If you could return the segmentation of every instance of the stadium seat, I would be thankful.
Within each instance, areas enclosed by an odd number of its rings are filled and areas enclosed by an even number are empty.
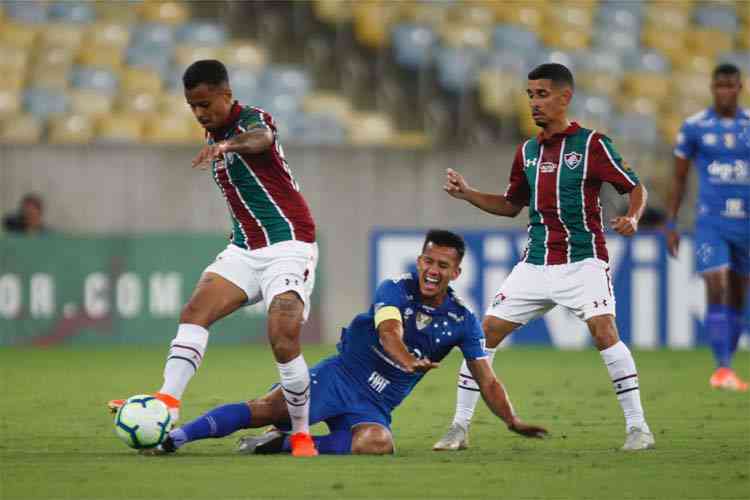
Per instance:
[[[36,144],[41,140],[43,128],[41,122],[33,116],[28,114],[17,114],[6,120],[0,120],[0,143],[9,144]]]
[[[654,50],[647,50],[636,53],[632,53],[624,55],[623,60],[623,64],[626,69],[631,72],[650,73],[664,74],[669,72],[671,68],[670,61],[659,52]]]
[[[232,90],[236,97],[245,102],[249,102],[253,100],[258,93],[260,85],[260,77],[255,69],[249,68],[240,68],[230,67],[228,70]],[[182,89],[181,74],[178,88]]]
[[[717,63],[731,63],[737,66],[744,74],[750,74],[750,50],[746,51],[737,51],[724,53],[717,57]],[[747,92],[748,88],[743,90]]]
[[[503,2],[497,2],[497,9],[502,9],[498,18],[510,24],[515,24],[526,28],[534,32],[539,32],[543,23],[542,9],[537,7],[532,4]],[[496,15],[499,13],[496,10]]]
[[[525,55],[519,51],[505,50],[496,50],[491,53],[482,57],[482,67],[487,70],[494,71],[499,71],[509,73],[520,78],[525,77],[536,58],[536,54],[530,53]]]
[[[71,24],[51,24],[44,27],[44,29],[40,30],[38,44],[45,48],[58,48],[62,47],[74,50],[80,46],[83,38],[84,32],[79,26]]]
[[[95,18],[95,12],[91,2],[73,1],[59,1],[52,3],[49,7],[48,13],[50,21],[69,23],[91,23]]]
[[[221,56],[221,52],[220,48],[213,46],[206,46],[184,45],[180,44],[175,47],[175,61],[178,66],[186,67],[198,60],[211,59],[219,59]]]
[[[42,2],[33,2],[20,1],[16,2],[6,2],[3,4],[9,20],[19,23],[30,24],[40,24],[45,23],[49,20],[48,13],[48,7],[46,3]]]
[[[586,3],[556,2],[545,10],[545,24],[551,26],[555,26],[556,29],[547,31],[575,31],[582,34],[589,31],[592,25],[595,12],[591,5]],[[543,30],[542,35],[546,34]]]
[[[352,144],[360,146],[375,145],[382,145],[390,141],[394,134],[393,126],[389,118],[381,114],[373,113],[355,113],[352,118],[352,126],[350,130],[350,139]]]
[[[176,42],[186,45],[213,47],[219,47],[225,44],[227,40],[227,34],[224,27],[215,23],[203,22],[190,22],[178,27],[176,34]]]
[[[685,118],[683,115],[671,114],[665,114],[660,115],[658,122],[658,128],[664,142],[668,144],[674,144],[679,131]]]
[[[437,76],[440,86],[449,91],[454,92],[462,92],[470,90],[475,86],[480,65],[479,56],[476,51],[464,48],[449,48],[445,47],[437,50],[436,58],[437,70]]]
[[[141,118],[135,116],[119,114],[102,116],[97,122],[95,133],[97,142],[118,143],[137,143],[141,141],[143,133],[143,123]]]
[[[688,52],[674,60],[675,69],[684,72],[691,72],[705,74],[710,74],[713,70],[715,66],[715,61],[713,57],[706,55],[694,55]]]
[[[84,38],[87,47],[100,47],[117,48],[124,51],[130,40],[130,31],[127,25],[114,22],[101,22],[93,25],[88,29]]]
[[[0,43],[0,70],[4,75],[13,72],[25,72],[29,62],[29,53],[27,50],[14,46]]]
[[[557,50],[551,49],[553,50],[542,50],[537,53],[535,62],[532,64],[535,65],[546,63],[556,63],[564,65],[575,72],[578,65],[578,58],[575,53],[571,51]]]
[[[110,113],[113,106],[113,100],[112,96],[89,90],[83,90],[73,89],[68,92],[70,100],[70,113],[91,116],[98,116]]]
[[[21,94],[18,89],[6,88],[0,87],[0,117],[17,114],[21,109]]]
[[[702,5],[696,8],[693,15],[696,23],[699,27],[710,29],[733,34],[739,30],[739,25],[737,15],[734,8],[727,5]]]
[[[523,92],[523,83],[516,73],[512,73],[504,72],[498,69],[485,69],[480,71],[478,79],[480,107],[483,111],[489,114],[500,117],[508,117],[512,116],[515,110],[512,104],[516,95]]]
[[[454,26],[447,23],[440,31],[442,46],[450,48],[464,48],[486,50],[490,47],[490,34],[488,29],[472,26]]]
[[[181,2],[167,2],[155,1],[153,2],[144,2],[142,10],[142,16],[144,20],[151,22],[156,22],[176,25],[185,23],[189,17],[189,4]]]
[[[286,136],[290,142],[296,142],[314,145],[335,145],[346,144],[348,137],[348,132],[344,125],[333,115],[325,113],[301,113],[292,121]]]
[[[353,3],[347,0],[315,0],[313,4],[314,12],[317,17],[324,22],[331,24],[346,22],[352,19],[353,15],[352,11]]]
[[[68,97],[64,91],[39,88],[29,88],[24,93],[24,108],[31,114],[38,118],[43,119],[50,115],[65,113],[68,109]]]
[[[114,95],[117,91],[119,86],[119,77],[111,69],[90,67],[79,67],[73,67],[71,79],[72,86],[79,89],[87,89],[110,95]]]
[[[396,63],[408,69],[415,70],[422,68],[426,68],[431,64],[433,48],[437,42],[437,37],[430,27],[421,25],[411,24],[399,24],[394,27],[392,33],[392,44],[394,56]]]
[[[186,101],[183,93],[176,93],[170,92],[161,94],[158,99],[158,108],[161,113],[165,114],[186,115],[193,118],[192,112]]]
[[[531,54],[537,51],[541,47],[536,33],[519,26],[507,24],[500,24],[495,27],[493,31],[492,42],[494,48],[497,49],[510,52],[520,52],[525,55]]]
[[[138,45],[131,45],[127,50],[126,61],[129,67],[137,68],[147,70],[152,70],[161,75],[167,75],[170,69],[172,60],[172,50],[156,48],[154,46]]]
[[[122,67],[123,61],[123,50],[117,47],[95,46],[83,48],[79,53],[76,62],[82,66],[89,66],[106,68],[110,68],[116,71]]]
[[[657,26],[651,26],[641,32],[641,40],[644,46],[653,49],[657,50],[667,57],[673,62],[686,54],[686,39],[687,31],[675,32],[664,31]]]
[[[85,115],[64,115],[50,118],[48,133],[48,141],[53,144],[85,144],[90,142],[94,135],[94,125],[92,119]]]
[[[636,32],[640,31],[642,22],[641,2],[608,2],[602,4],[597,13],[597,21],[599,28],[605,31],[632,31]]]
[[[606,52],[608,51],[622,54],[638,52],[640,44],[637,32],[620,30],[606,32],[602,31],[596,31],[592,40],[591,47]]]
[[[69,83],[68,72],[69,66],[62,65],[58,66],[47,66],[43,65],[35,65],[29,73],[28,80],[28,85],[37,88],[43,88],[52,90],[63,89],[67,88]]]
[[[236,40],[229,43],[223,47],[222,60],[229,67],[238,67],[254,69],[258,70],[265,66],[267,59],[267,52],[255,43],[249,40]]]
[[[153,144],[186,144],[194,141],[194,130],[188,118],[182,115],[163,115],[147,121],[145,127],[143,139],[146,143]]]
[[[382,48],[389,44],[390,25],[398,18],[398,3],[356,2],[352,4],[354,32],[357,41],[370,48]]]
[[[653,25],[667,31],[683,31],[689,28],[690,22],[690,6],[688,2],[649,2],[645,11],[645,17],[648,24]]]
[[[294,66],[280,65],[269,65],[261,77],[260,84],[263,89],[268,92],[291,94],[300,97],[308,93],[313,85],[310,78],[304,70]]]
[[[20,92],[25,88],[26,84],[26,76],[24,72],[16,71],[11,72],[6,72],[3,78],[0,82],[0,88],[12,90]]]
[[[621,117],[613,119],[613,127],[612,134],[619,138],[623,138],[625,142],[631,142],[642,145],[648,146],[652,146],[656,144],[660,141],[656,120],[651,116],[635,113],[625,113]]]
[[[157,72],[153,70],[134,68],[125,68],[122,73],[121,78],[121,93],[126,94],[136,93],[142,91],[156,93],[160,92],[162,87],[162,81],[160,76]]]
[[[479,28],[491,28],[495,23],[495,16],[493,11],[484,5],[467,2],[463,2],[446,6],[445,23],[450,24],[467,26]]]
[[[30,49],[35,43],[38,32],[38,27],[34,26],[12,23],[5,23],[0,30],[0,44],[10,46],[26,49]]]
[[[589,35],[588,31],[582,31],[578,29],[556,29],[554,30],[547,30],[542,32],[542,39],[548,47],[569,51],[582,50],[588,47],[589,41]]]
[[[710,57],[714,57],[719,53],[731,51],[734,47],[734,38],[732,34],[712,29],[696,29],[689,32],[687,36],[688,47],[694,55],[704,55]]]
[[[156,23],[146,23],[135,26],[131,34],[131,43],[139,46],[156,50],[171,50],[175,43],[175,27],[166,24]]]
[[[595,71],[581,71],[576,73],[575,78],[576,86],[594,94],[600,94],[614,97],[621,87],[621,79],[620,74],[594,70]]]
[[[160,105],[160,94],[148,91],[137,91],[130,93],[121,93],[118,97],[116,103],[116,107],[119,112],[130,114],[140,114],[144,115],[156,113]]]
[[[302,103],[302,109],[306,114],[329,115],[336,117],[339,123],[346,123],[350,122],[352,115],[352,107],[350,102],[346,99],[339,95],[331,93],[313,93],[305,97]]]
[[[710,74],[706,73],[683,73],[675,72],[670,75],[670,79],[680,99],[696,99],[707,100],[711,98],[710,86],[711,80]]]
[[[138,19],[141,8],[141,4],[137,4],[130,2],[106,1],[99,1],[97,2],[92,2],[95,12],[97,21],[110,22],[128,24],[135,23]]]
[[[400,149],[405,149],[414,150],[427,148],[432,144],[429,138],[425,133],[418,131],[399,131],[393,135],[386,143],[389,147]]]
[[[240,101],[245,104],[259,107],[271,113],[279,122],[282,116],[291,118],[298,112],[301,105],[300,98],[292,94],[265,92],[260,91],[251,98],[249,96]]]

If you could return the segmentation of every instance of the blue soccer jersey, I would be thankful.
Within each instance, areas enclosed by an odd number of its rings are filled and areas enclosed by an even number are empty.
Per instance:
[[[750,111],[740,108],[734,118],[719,117],[713,108],[709,108],[685,120],[678,136],[674,154],[680,158],[692,160],[698,173],[699,189],[697,203],[697,217],[717,218],[721,222],[747,224],[750,212]]]
[[[403,340],[410,352],[419,358],[426,358],[437,362],[443,359],[454,346],[459,346],[466,360],[473,360],[485,357],[483,332],[476,316],[456,297],[451,289],[442,304],[438,308],[429,307],[421,302],[417,275],[408,273],[399,279],[383,281],[377,289],[374,303],[367,312],[355,317],[348,328],[344,329],[338,348],[340,361],[351,382],[371,401],[386,412],[392,411],[412,390],[422,377],[424,373],[407,373],[388,356],[381,345],[375,323],[375,314],[381,307],[394,306],[400,311],[403,323]]]

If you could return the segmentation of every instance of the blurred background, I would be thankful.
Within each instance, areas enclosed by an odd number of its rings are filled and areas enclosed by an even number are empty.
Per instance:
[[[5,232],[0,239],[0,344],[32,344],[130,342],[166,344],[176,325],[176,317],[201,271],[224,246],[229,224],[225,204],[208,173],[190,170],[190,159],[200,150],[203,134],[184,101],[180,77],[194,60],[216,58],[227,64],[234,93],[241,102],[264,108],[275,116],[288,160],[318,223],[321,252],[315,311],[305,333],[308,340],[335,341],[339,327],[368,304],[374,284],[383,277],[406,269],[419,250],[424,229],[437,226],[456,229],[466,236],[471,248],[458,287],[480,311],[517,259],[525,238],[525,213],[513,220],[490,217],[441,193],[444,168],[459,168],[472,184],[496,193],[505,190],[515,144],[538,132],[530,117],[524,90],[528,71],[542,62],[561,62],[573,70],[577,85],[571,115],[583,125],[608,134],[650,190],[650,212],[642,225],[659,226],[672,173],[672,146],[682,120],[710,105],[710,73],[719,62],[731,62],[742,68],[745,84],[741,105],[750,106],[750,2],[678,0],[659,2],[633,0],[517,1],[360,1],[318,0],[306,2],[2,1],[0,7],[0,200]],[[625,337],[640,347],[691,347],[702,341],[703,284],[693,272],[691,241],[687,237],[679,261],[668,260],[660,234],[648,233],[627,242],[610,235],[618,295],[618,318]],[[589,345],[583,325],[559,312],[515,335],[519,342],[539,342],[574,348]],[[218,324],[216,341],[243,342],[264,338],[261,308],[252,308]],[[626,202],[610,190],[603,193],[605,218],[623,209]],[[681,221],[690,227],[693,194],[683,205]]]

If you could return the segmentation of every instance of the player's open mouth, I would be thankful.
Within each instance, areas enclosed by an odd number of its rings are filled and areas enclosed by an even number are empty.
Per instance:
[[[434,277],[424,276],[423,283],[424,281],[424,287],[425,291],[435,291],[438,289],[438,285],[440,281],[439,278]]]

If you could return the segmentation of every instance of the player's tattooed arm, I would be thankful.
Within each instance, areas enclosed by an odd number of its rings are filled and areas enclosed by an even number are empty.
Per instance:
[[[256,154],[261,153],[270,148],[274,141],[274,136],[272,131],[267,127],[257,127],[248,130],[221,143],[224,152],[231,152],[241,154]]]
[[[616,217],[610,221],[613,230],[624,236],[631,236],[637,232],[639,221],[645,209],[648,196],[647,190],[642,183],[636,186],[629,194],[629,207],[627,213],[623,216]]]
[[[433,362],[426,358],[417,358],[409,352],[407,347],[403,341],[403,326],[400,320],[394,319],[388,319],[379,323],[377,329],[381,345],[390,358],[402,367],[407,373],[422,372],[426,372],[431,369],[439,367],[439,363]]]
[[[489,363],[486,358],[467,361],[467,365],[472,375],[477,382],[482,396],[490,410],[504,422],[509,430],[528,437],[543,437],[548,433],[545,428],[524,423],[516,414],[503,385],[495,376]]]
[[[444,190],[451,196],[455,198],[465,200],[480,209],[494,215],[513,217],[517,216],[523,208],[508,201],[504,195],[481,192],[471,187],[460,173],[450,168],[446,170],[446,177],[444,186]]]

